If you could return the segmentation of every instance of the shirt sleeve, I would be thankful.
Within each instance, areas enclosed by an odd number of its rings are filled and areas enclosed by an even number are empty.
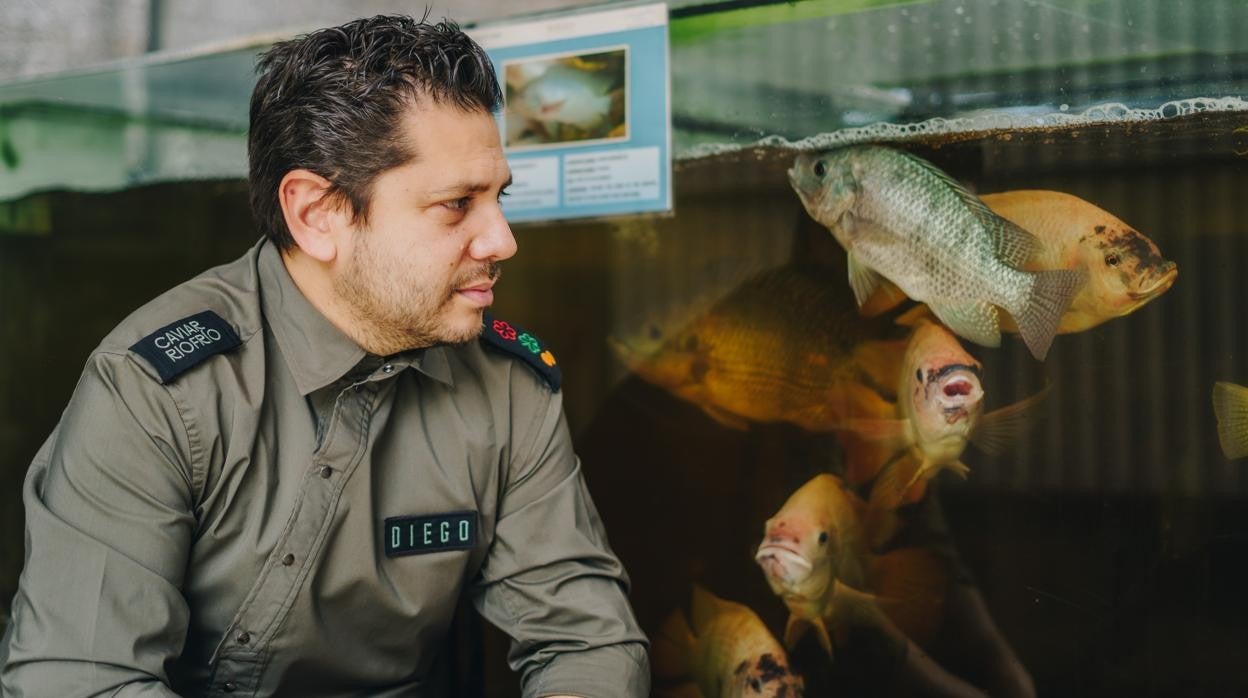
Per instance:
[[[26,557],[9,627],[0,648],[0,694],[7,696],[174,696],[166,669],[182,652],[189,619],[189,609],[180,591],[193,529],[190,438],[172,396],[124,355],[98,354],[91,359],[58,426],[37,455],[27,475],[23,495],[26,517]]]
[[[582,476],[558,395],[539,387],[536,399],[526,401],[537,409],[523,412],[526,402],[513,399],[514,420],[509,479],[502,496],[492,545],[473,590],[473,601],[483,616],[513,638],[509,662],[520,674],[525,698],[565,694],[593,698],[649,696],[649,670],[645,638],[635,619],[627,597],[628,578],[620,562],[609,548],[604,530]]]

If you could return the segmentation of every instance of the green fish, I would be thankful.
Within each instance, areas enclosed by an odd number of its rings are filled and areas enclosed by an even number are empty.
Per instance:
[[[951,177],[922,159],[894,149],[867,145],[799,155],[788,175],[807,212],[830,231],[847,252],[850,282],[860,306],[868,300],[885,277],[913,299],[927,304],[936,316],[956,334],[990,348],[1000,345],[999,307],[1009,313],[1033,356],[1043,361],[1061,318],[1085,277],[1082,269],[1030,272],[1021,269],[1040,243],[1033,235],[995,213]]]

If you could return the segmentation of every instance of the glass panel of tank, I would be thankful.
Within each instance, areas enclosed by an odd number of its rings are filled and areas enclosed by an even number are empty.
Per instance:
[[[1248,649],[1244,603],[1248,464],[1224,455],[1213,385],[1248,383],[1241,267],[1248,251],[1238,194],[1248,186],[1248,83],[1239,39],[1248,8],[1234,1],[1024,0],[816,0],[800,3],[683,3],[673,6],[671,37],[676,210],[673,216],[516,227],[521,253],[506,266],[495,312],[539,333],[565,371],[564,400],[583,466],[614,547],[631,573],[635,608],[653,642],[656,695],[698,695],[717,679],[750,695],[976,695],[1193,695],[1241,695],[1248,687],[1238,660]],[[85,355],[108,329],[144,300],[205,267],[238,256],[252,238],[244,184],[229,180],[138,187],[106,195],[52,190],[0,205],[0,302],[4,302],[0,370],[0,599],[11,599],[22,555],[20,477],[65,404]],[[470,630],[456,645],[486,670],[463,681],[470,694],[514,695],[500,634]],[[1237,444],[1235,390],[1220,398],[1223,441]],[[937,251],[915,240],[952,239]]]

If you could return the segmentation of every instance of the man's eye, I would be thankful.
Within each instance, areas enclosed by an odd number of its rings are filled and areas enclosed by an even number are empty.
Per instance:
[[[499,191],[498,199],[501,201],[502,197],[509,196],[510,192],[505,189]]]
[[[468,197],[461,198],[446,202],[444,204],[447,208],[458,211],[466,210],[469,206],[470,200]]]

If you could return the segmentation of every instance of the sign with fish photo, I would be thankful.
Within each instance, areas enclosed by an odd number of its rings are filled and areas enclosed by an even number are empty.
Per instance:
[[[470,28],[471,35],[489,52],[504,91],[504,108],[499,116],[500,134],[514,179],[502,206],[510,222],[585,218],[670,211],[672,207],[667,5],[652,3],[607,10],[543,16]]]

